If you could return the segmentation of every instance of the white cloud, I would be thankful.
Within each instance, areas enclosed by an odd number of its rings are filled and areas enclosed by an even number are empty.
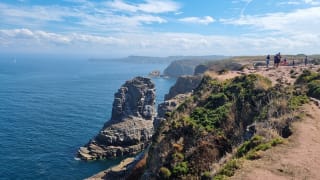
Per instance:
[[[211,16],[207,16],[203,17],[188,17],[179,19],[179,21],[188,23],[201,24],[207,25],[211,23],[215,22],[215,18],[214,20]]]
[[[147,13],[158,13],[175,12],[179,10],[180,9],[180,5],[177,3],[173,1],[169,0],[146,0],[145,3],[135,4],[130,4],[125,2],[121,0],[115,0],[106,4],[116,10],[133,12],[137,12],[139,11]]]
[[[300,5],[301,3],[301,1],[282,1],[284,2],[280,2],[277,4],[282,6],[283,5]]]
[[[168,21],[162,17],[157,16],[152,13],[143,13],[139,12],[130,14],[124,14],[117,12],[110,11],[110,7],[106,6],[105,3],[93,3],[88,1],[78,0],[74,0],[72,1],[79,4],[71,7],[53,6],[16,6],[0,3],[0,23],[17,27],[25,27],[31,29],[49,29],[53,28],[62,31],[74,30],[75,31],[86,31],[102,33],[117,31],[125,31],[132,32],[143,27],[144,24],[163,23]],[[142,9],[151,8],[148,10],[152,11],[151,7],[159,2],[155,1],[149,2],[152,4],[143,4],[144,6],[138,8]],[[158,8],[158,12],[166,10]]]
[[[278,13],[268,14],[256,16],[243,16],[238,19],[221,20],[223,23],[241,26],[246,26],[254,28],[255,30],[276,32],[286,36],[290,35],[313,34],[319,34],[320,32],[318,30],[320,27],[320,7],[313,7],[309,8],[296,10],[292,12],[286,13]]]
[[[264,37],[256,36],[238,36],[236,37],[230,36],[205,35],[186,33],[148,33],[144,32],[136,33],[125,33],[115,34],[111,36],[104,36],[76,33],[61,34],[42,31],[33,31],[29,29],[15,29],[13,30],[0,30],[0,52],[32,52],[53,53],[57,52],[62,53],[76,53],[79,55],[83,54],[96,57],[119,56],[124,56],[132,54],[141,55],[166,56],[171,55],[199,55],[214,54],[237,55],[251,55],[273,53],[278,52],[296,54],[300,52],[307,53],[319,52],[320,46],[319,35],[312,34],[291,36],[286,37],[282,36],[268,36]]]
[[[303,1],[307,4],[314,5],[319,5],[320,3],[319,1],[315,0],[305,0]]]

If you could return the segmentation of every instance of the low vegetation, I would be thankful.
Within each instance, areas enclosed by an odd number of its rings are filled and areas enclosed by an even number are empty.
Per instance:
[[[153,144],[150,150],[148,162],[158,169],[155,173],[158,178],[183,179],[224,179],[233,175],[236,170],[240,168],[243,161],[248,160],[253,160],[261,158],[262,152],[272,147],[285,142],[281,136],[286,137],[290,136],[290,123],[294,120],[292,111],[297,111],[301,105],[308,102],[307,96],[318,97],[320,89],[319,84],[319,74],[305,71],[302,76],[298,77],[296,85],[286,87],[279,85],[273,86],[270,80],[259,75],[252,74],[237,77],[231,80],[221,81],[205,76],[200,85],[194,92],[192,96],[179,106],[176,111],[170,113],[155,136]],[[238,147],[236,152],[231,159],[218,169],[212,170],[213,164],[218,164],[218,161],[228,153],[232,153],[235,147]],[[253,129],[249,130],[250,125]],[[302,84],[308,84],[304,87]]]
[[[308,70],[304,70],[301,76],[298,77],[296,84],[301,86],[302,87],[306,88],[307,93],[306,94],[311,97],[313,97],[319,99],[320,99],[320,72],[312,72]]]

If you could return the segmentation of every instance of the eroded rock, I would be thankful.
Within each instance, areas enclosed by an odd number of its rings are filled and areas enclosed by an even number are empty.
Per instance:
[[[84,160],[90,160],[110,158],[137,154],[148,146],[153,133],[153,120],[156,114],[155,107],[155,87],[149,78],[137,77],[123,84],[114,96],[114,99],[111,118],[100,131],[97,136],[92,139],[88,144],[80,148],[78,152],[79,157]]]

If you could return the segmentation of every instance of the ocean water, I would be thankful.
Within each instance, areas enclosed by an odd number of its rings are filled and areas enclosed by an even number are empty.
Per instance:
[[[112,61],[104,62],[92,62],[85,60],[49,60],[44,58],[40,59],[20,59],[15,60],[8,58],[0,58],[0,179],[82,179],[90,176],[115,164],[118,160],[112,160],[89,162],[80,161],[73,159],[78,148],[88,142],[100,129],[110,117],[114,93],[125,81],[139,75],[145,76],[151,71],[157,69],[162,71],[168,64],[136,64]],[[175,81],[174,79],[167,79],[155,78],[154,80],[157,90],[157,102],[162,101],[165,94]]]

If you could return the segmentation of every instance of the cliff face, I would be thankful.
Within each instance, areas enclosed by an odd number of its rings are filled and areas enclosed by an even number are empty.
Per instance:
[[[92,139],[88,144],[78,150],[78,155],[81,159],[88,160],[101,159],[129,155],[133,155],[143,150],[148,144],[153,132],[153,119],[155,115],[155,87],[149,78],[137,77],[123,84],[115,95],[112,111],[112,118],[104,126],[97,136]]]
[[[185,75],[193,75],[195,67],[199,64],[203,62],[202,61],[184,60],[177,60],[179,61],[174,61],[165,69],[163,74],[166,76],[175,77],[177,77]]]
[[[280,135],[284,135],[292,119],[288,118],[284,118],[278,121],[270,121],[270,119],[274,119],[282,117],[287,113],[291,112],[290,106],[282,105],[293,98],[295,93],[293,89],[287,89],[279,85],[272,86],[271,81],[261,76],[252,74],[249,75],[237,77],[230,81],[221,82],[205,76],[190,98],[187,98],[174,110],[169,113],[159,124],[156,132],[153,138],[153,143],[148,154],[147,168],[142,179],[210,179],[215,175],[219,174],[219,160],[227,154],[225,153],[231,153],[234,147],[251,138],[254,133],[260,134],[266,137],[257,138],[260,143],[270,142],[270,139],[280,137]]]
[[[192,92],[195,88],[197,88],[201,81],[202,77],[203,76],[180,76],[177,80],[174,86],[171,87],[169,93],[165,95],[165,100],[168,100],[174,97],[179,94],[183,94]]]
[[[207,64],[208,62],[212,62],[228,58],[229,57],[224,56],[215,55],[211,56],[203,56],[185,57],[181,58],[178,60],[172,61],[169,66],[165,69],[163,73],[165,76],[176,77],[177,77],[185,75],[193,75],[195,71],[196,66],[197,66],[201,64]]]
[[[155,113],[154,109],[155,101],[155,87],[151,80],[147,78],[137,77],[130,81],[127,81],[118,91],[115,95],[112,111],[112,115],[111,120],[114,121],[119,121],[123,120],[128,117],[137,117],[145,119],[151,120]]]

